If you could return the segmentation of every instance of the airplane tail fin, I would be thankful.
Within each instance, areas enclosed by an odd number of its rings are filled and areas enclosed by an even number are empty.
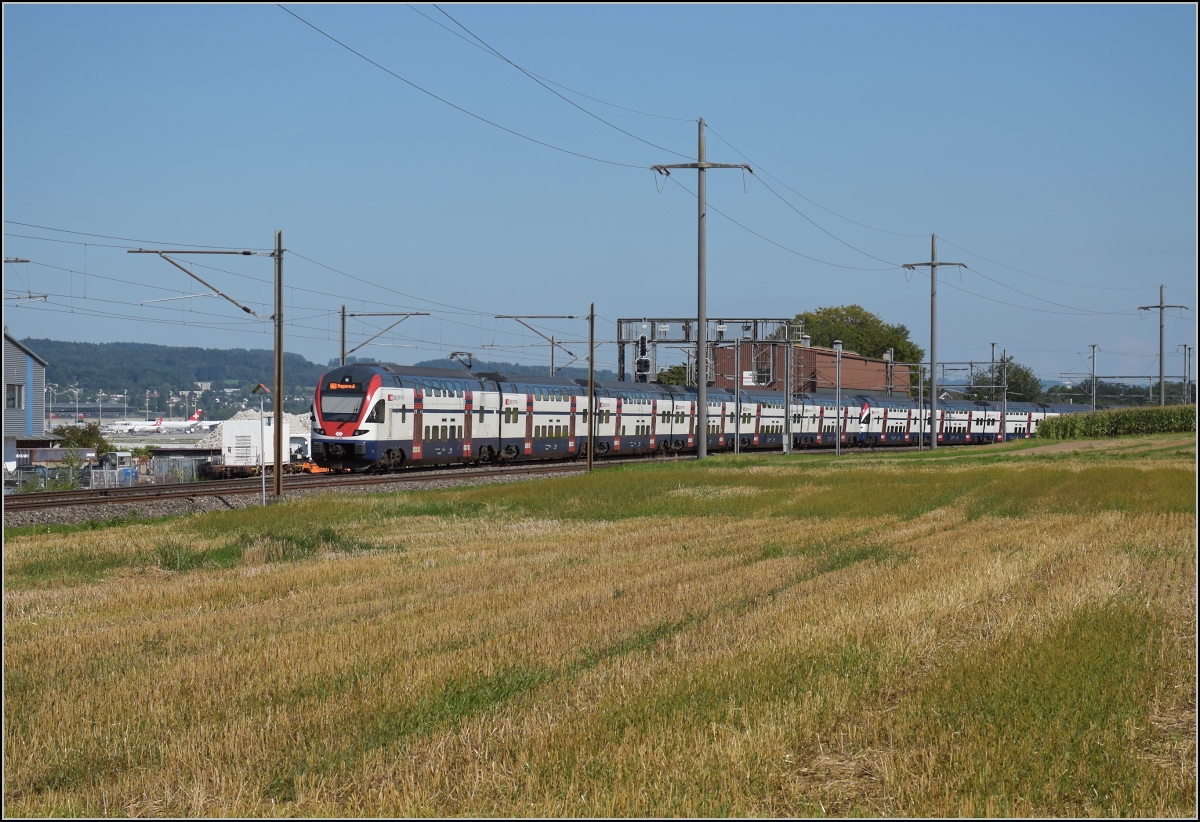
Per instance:
[[[195,421],[199,421],[201,417],[202,413],[202,409],[197,409],[194,413],[189,419],[194,422]]]

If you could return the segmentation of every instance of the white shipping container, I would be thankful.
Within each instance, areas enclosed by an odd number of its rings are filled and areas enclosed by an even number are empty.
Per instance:
[[[261,463],[274,464],[274,433],[273,416],[267,415],[261,427],[259,420],[227,420],[221,424],[222,440],[222,464],[232,466],[255,466]],[[283,443],[282,464],[289,464],[290,423],[285,419],[283,423]]]

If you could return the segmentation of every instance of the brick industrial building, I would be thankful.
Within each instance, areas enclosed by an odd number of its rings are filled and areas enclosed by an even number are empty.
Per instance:
[[[907,396],[910,383],[915,384],[915,375],[910,375],[910,366],[894,365],[884,359],[869,358],[843,349],[841,360],[841,383],[843,391],[867,391],[885,393],[890,389],[894,395]],[[834,391],[836,386],[836,351],[830,349],[794,344],[793,349],[792,370],[792,390],[796,393],[822,393]],[[740,364],[743,374],[750,372],[756,385],[774,390],[785,390],[786,344],[741,342]],[[714,387],[734,389],[737,355],[734,343],[716,345],[713,351]]]

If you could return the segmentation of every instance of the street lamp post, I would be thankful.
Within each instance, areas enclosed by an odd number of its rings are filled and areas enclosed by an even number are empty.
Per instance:
[[[835,454],[840,456],[841,452],[842,424],[841,379],[841,369],[840,369],[842,349],[842,340],[835,340],[833,344],[836,356],[836,404],[837,424],[835,444]]]

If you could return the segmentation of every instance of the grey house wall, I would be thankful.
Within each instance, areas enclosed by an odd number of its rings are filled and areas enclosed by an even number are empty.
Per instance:
[[[16,461],[16,439],[42,438],[45,433],[45,413],[46,363],[6,333],[4,337],[3,358],[4,384],[19,384],[24,386],[24,408],[12,409],[5,407],[3,419],[3,459],[6,464]]]

